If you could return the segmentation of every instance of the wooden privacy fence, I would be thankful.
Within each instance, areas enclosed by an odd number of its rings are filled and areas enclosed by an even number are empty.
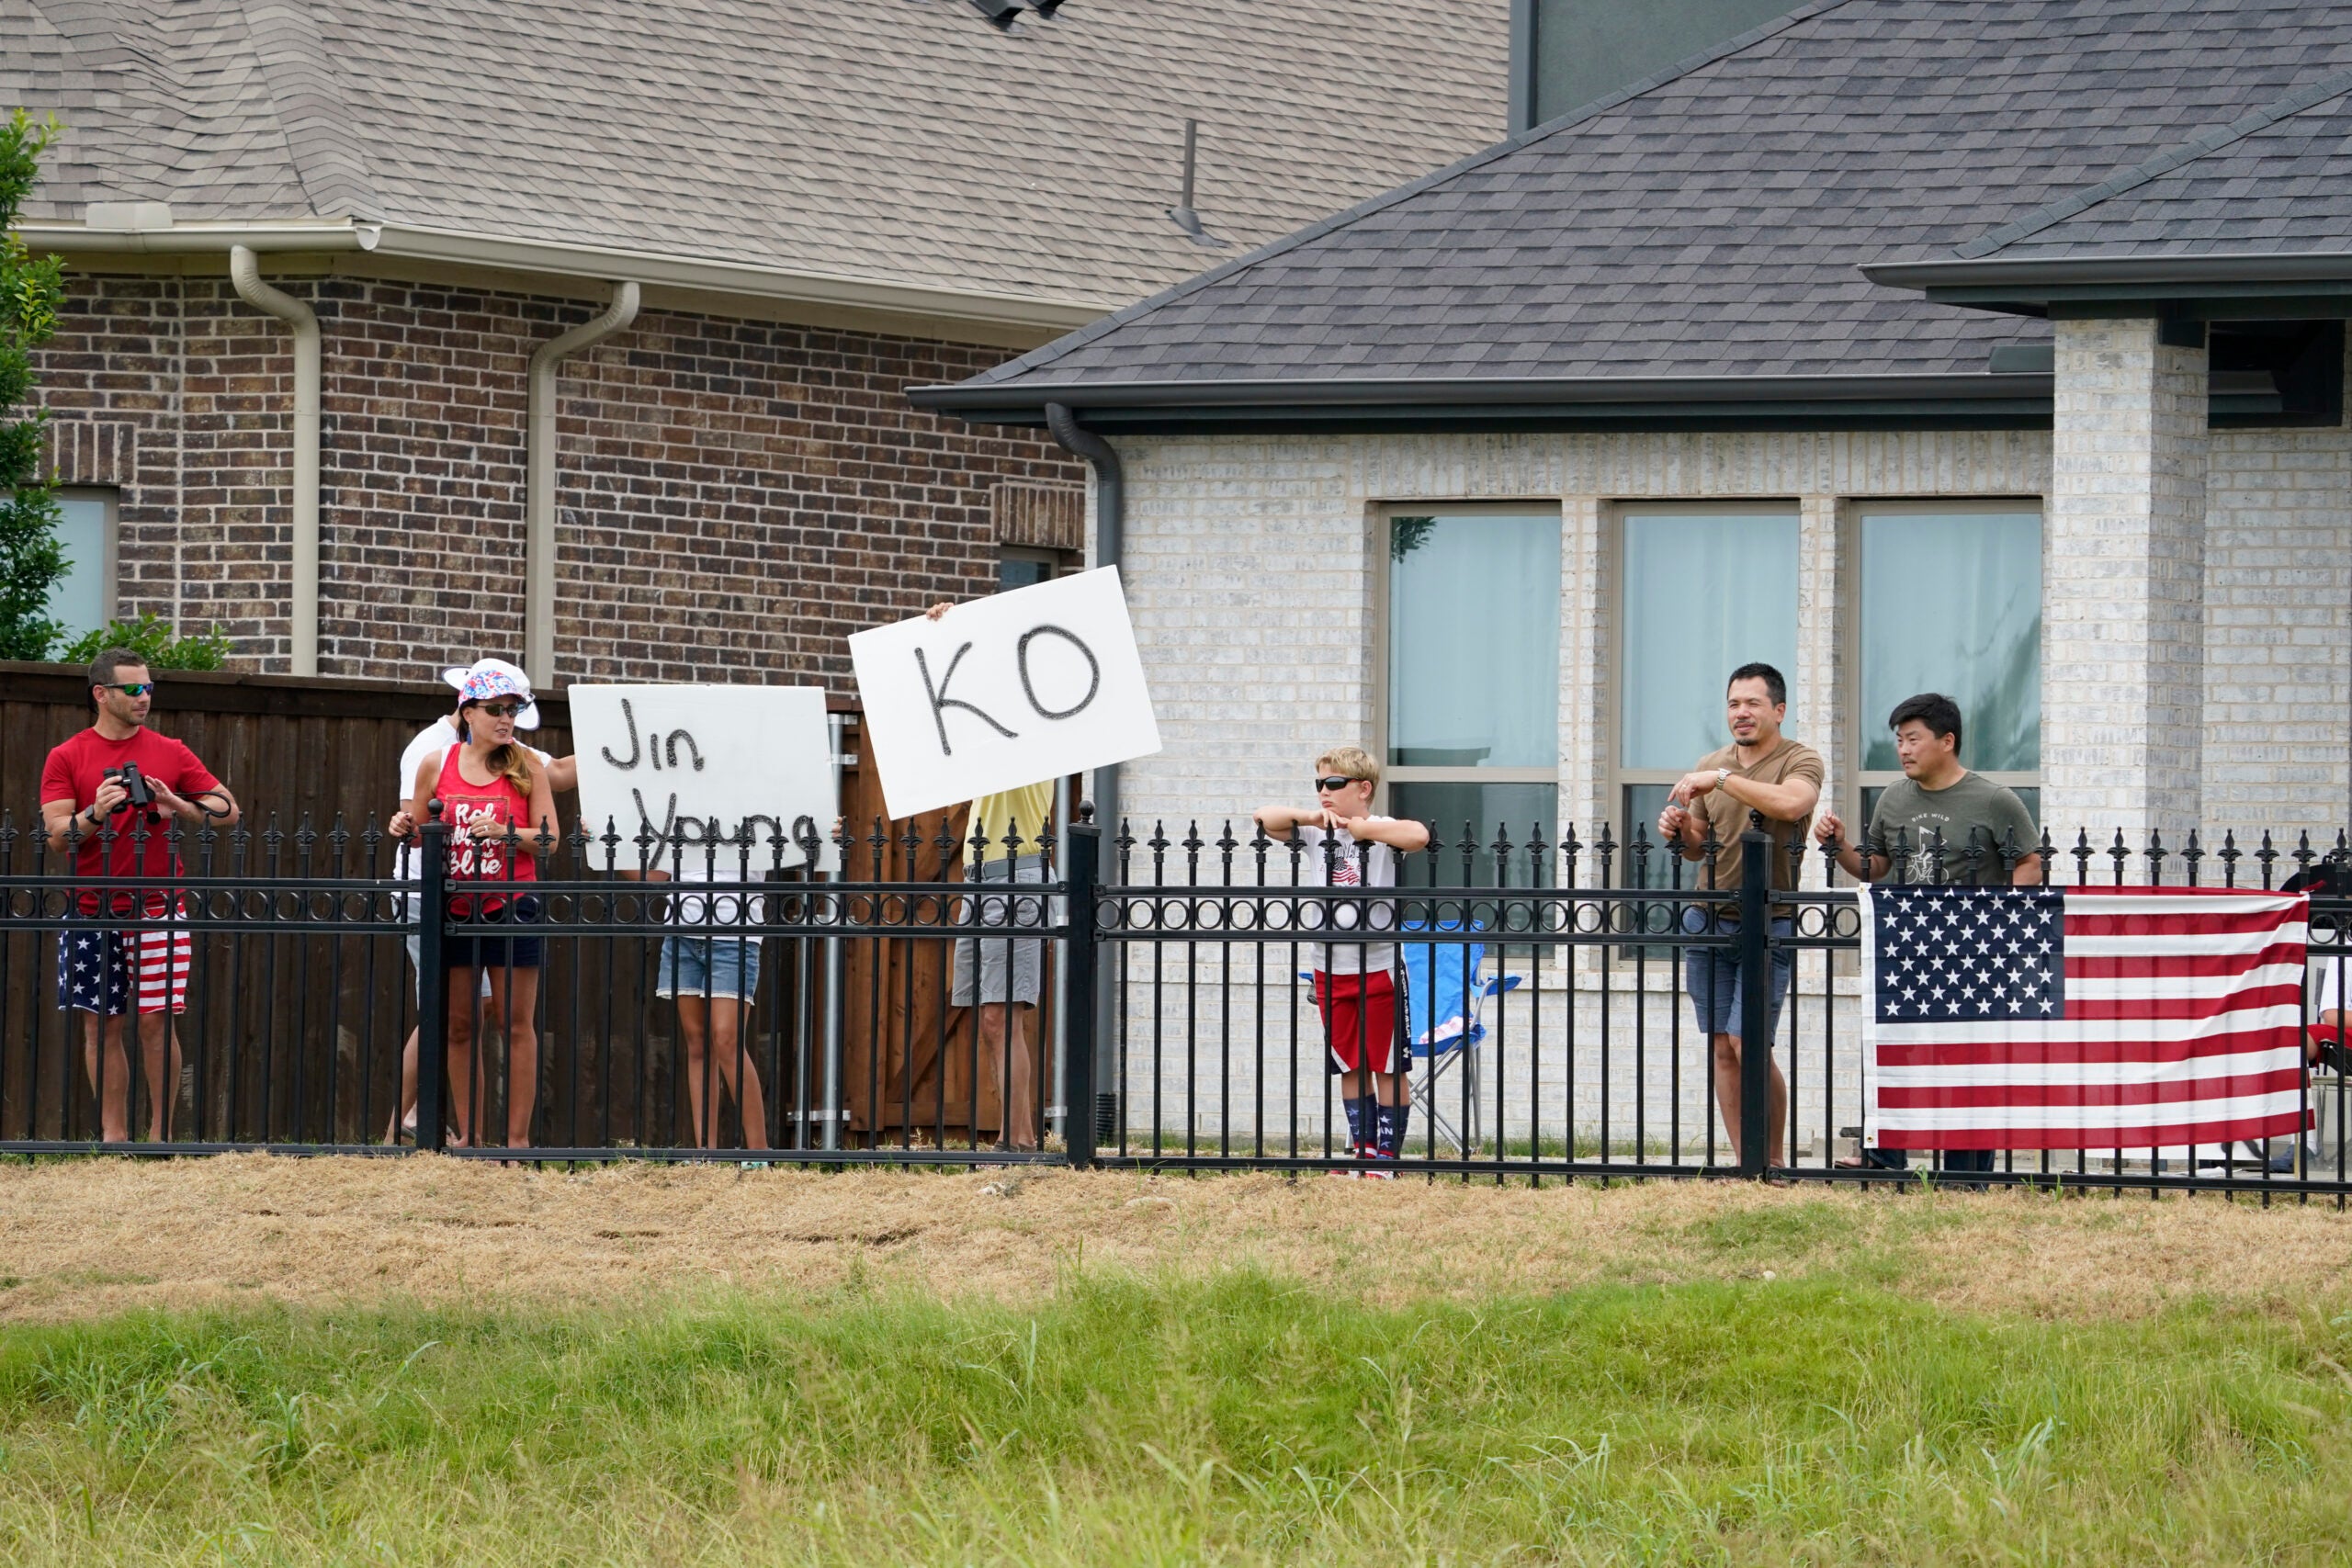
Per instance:
[[[382,875],[391,860],[380,830],[399,801],[398,761],[417,730],[454,706],[446,684],[162,671],[150,723],[160,733],[186,742],[238,798],[245,821],[213,845],[213,874],[297,877]],[[398,1095],[399,1046],[415,1022],[411,978],[397,940],[320,935],[200,942],[192,991],[213,998],[201,1014],[207,1040],[187,1040],[185,1101],[215,1125],[310,1130],[306,1142],[353,1142],[378,1135]],[[945,949],[936,942],[888,941],[858,949],[846,979],[842,1070],[848,1095],[842,1137],[852,1144],[956,1132],[968,1136],[975,1104],[985,1134],[998,1130],[994,1085],[970,1083],[969,1010],[946,1009]],[[595,1076],[628,1077],[632,1110],[623,1130],[642,1144],[675,1144],[685,1122],[670,1010],[646,1003],[659,939],[624,938],[605,954],[592,984],[581,984],[559,957],[546,977],[550,1032],[541,1049],[545,1115],[589,1099],[611,1105]],[[78,1052],[54,1003],[54,944],[45,934],[21,930],[0,943],[0,1137],[94,1135],[96,1124]],[[49,750],[91,722],[84,667],[0,660],[0,881],[30,874],[37,852],[41,770]],[[879,822],[889,878],[945,884],[960,877],[960,856],[941,845],[966,830],[962,809],[911,822],[886,823],[879,779],[860,755],[857,704],[835,696],[828,707],[842,720],[842,813],[849,834],[869,844]],[[573,750],[569,704],[559,694],[538,697],[542,725],[525,738],[555,756]],[[797,978],[778,973],[763,985],[763,1005],[792,1007]],[[591,872],[605,864],[603,823],[582,846]],[[576,795],[558,795],[565,836],[579,834]],[[625,842],[612,859],[634,865],[638,850]]]

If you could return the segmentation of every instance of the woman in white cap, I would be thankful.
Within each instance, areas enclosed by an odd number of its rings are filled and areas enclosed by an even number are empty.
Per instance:
[[[548,767],[515,739],[517,718],[530,699],[526,683],[500,669],[470,672],[458,694],[458,742],[420,764],[406,807],[412,820],[423,820],[436,799],[451,829],[447,875],[461,887],[450,897],[451,914],[483,927],[524,927],[537,919],[537,902],[520,888],[537,879],[538,860],[560,845]],[[544,949],[538,937],[484,929],[445,937],[442,958],[448,976],[447,1067],[458,1147],[475,1142],[474,1042],[478,976],[488,978],[492,1009],[504,1021],[507,1043],[507,1147],[527,1147],[538,1079],[535,1004]]]
[[[429,758],[440,756],[459,740],[459,705],[454,702],[449,712],[424,727],[406,746],[398,764],[394,797],[401,804],[388,823],[388,832],[397,845],[394,876],[413,882],[421,876],[421,866],[409,843],[418,826],[405,804],[421,765]],[[383,1141],[388,1145],[398,1144],[402,1128],[413,1133],[417,1078],[418,1032],[413,1027],[403,1042],[399,1104],[390,1115]],[[482,658],[469,665],[447,667],[441,671],[441,681],[460,693],[469,678],[477,673],[493,671],[508,674],[530,691],[529,678],[519,667],[501,659]],[[554,758],[541,750],[529,748],[546,770],[550,788],[560,794],[577,788],[577,757]],[[483,1030],[503,1032],[503,1020],[492,1005],[487,975],[480,981]],[[413,931],[404,940],[415,994],[419,996],[421,938]],[[527,700],[514,719],[517,731],[536,730],[541,722],[535,700]],[[417,919],[416,900],[411,896],[404,918],[413,925]]]

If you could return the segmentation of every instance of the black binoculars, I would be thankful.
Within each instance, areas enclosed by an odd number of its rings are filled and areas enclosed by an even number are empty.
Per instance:
[[[117,811],[128,807],[146,808],[152,805],[153,795],[136,763],[127,763],[119,769],[107,769],[104,777],[119,781],[126,791],[126,800],[116,807]]]

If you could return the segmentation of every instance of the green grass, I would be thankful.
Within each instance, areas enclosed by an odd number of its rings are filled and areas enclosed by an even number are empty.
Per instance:
[[[1069,1273],[1034,1309],[851,1291],[823,1300],[729,1297],[659,1309],[565,1313],[369,1311],[138,1318],[0,1332],[0,1561],[10,1562],[2269,1562],[2344,1561],[2352,1539],[2352,1318],[2181,1308],[2151,1322],[2073,1324],[1965,1318],[1838,1279],[1589,1290],[1561,1297],[1390,1309],[1256,1275],[1156,1283]]]

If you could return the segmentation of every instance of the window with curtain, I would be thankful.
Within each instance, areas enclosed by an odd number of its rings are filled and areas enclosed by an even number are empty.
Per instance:
[[[61,514],[55,534],[69,563],[66,575],[51,588],[47,614],[62,623],[70,640],[107,625],[114,612],[115,491],[76,489],[59,492]]]
[[[1472,875],[1486,883],[1497,874],[1491,847],[1499,830],[1521,845],[1540,828],[1547,842],[1556,841],[1561,524],[1556,509],[1398,511],[1386,519],[1386,717],[1385,770],[1390,814],[1430,822],[1445,847],[1443,881],[1460,878],[1464,824],[1482,847],[1471,859]],[[1511,881],[1527,880],[1527,860],[1512,855]]]
[[[1872,506],[1859,511],[1857,754],[1860,761],[1858,833],[1884,787],[1903,776],[1885,718],[1905,697],[1938,691],[1954,699],[1964,716],[1960,759],[1964,765],[2016,790],[2038,822],[2042,521],[2039,508],[2017,502],[1977,506]]]
[[[1723,698],[1730,671],[1755,660],[1770,663],[1794,682],[1798,601],[1798,516],[1794,506],[1629,506],[1622,514],[1619,557],[1619,683],[1616,758],[1621,842],[1631,843],[1637,825],[1654,843],[1655,823],[1671,785],[1704,754],[1728,743]],[[1673,864],[1664,853],[1653,853],[1643,865],[1623,855],[1614,874],[1620,885],[1667,886]]]

